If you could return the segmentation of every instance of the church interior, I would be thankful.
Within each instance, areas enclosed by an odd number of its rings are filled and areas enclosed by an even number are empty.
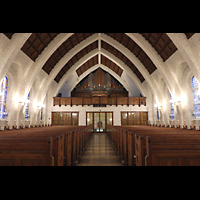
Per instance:
[[[47,166],[122,166],[171,166],[200,165],[200,114],[200,33],[194,33],[0,33],[0,82],[1,86],[0,97],[0,165]],[[97,150],[94,154],[94,149],[101,149],[105,154],[104,158]]]

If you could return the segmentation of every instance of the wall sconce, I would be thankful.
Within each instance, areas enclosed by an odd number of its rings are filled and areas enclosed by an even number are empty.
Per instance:
[[[178,105],[179,102],[180,104],[181,100],[177,100],[176,98],[171,100],[170,99],[170,103],[175,104],[173,105]]]
[[[46,106],[44,105],[38,105],[37,107],[40,109],[44,108]]]
[[[23,107],[25,104],[25,102],[19,102]]]
[[[156,109],[157,107],[159,111],[161,107],[163,107],[158,104],[155,104],[154,106]]]
[[[23,106],[29,103],[30,101],[31,100],[27,100],[25,101],[20,101],[18,102],[22,104],[22,106]]]
[[[178,103],[182,102],[180,100],[175,102],[174,101],[174,105],[178,105]]]

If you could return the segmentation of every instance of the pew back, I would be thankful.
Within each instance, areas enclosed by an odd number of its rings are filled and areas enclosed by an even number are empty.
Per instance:
[[[195,139],[185,138],[177,138],[173,139],[169,138],[165,139],[151,139],[151,137],[146,137],[146,151],[145,162],[145,166],[189,166],[200,165],[200,140],[199,138],[194,140]]]
[[[30,143],[22,142],[14,144],[10,143],[1,142],[0,145],[0,166],[54,166],[54,158],[52,154],[53,150],[53,138],[49,137],[46,142],[47,143]]]
[[[160,127],[138,126],[129,125],[125,126],[114,126],[108,125],[110,138],[114,141],[115,146],[125,165],[133,166],[136,161],[136,166],[145,166],[145,156],[149,154],[147,152],[150,150],[146,148],[148,141],[146,141],[146,136],[151,136],[153,143],[153,147],[152,152],[157,148],[162,151],[167,150],[183,150],[187,151],[195,149],[196,151],[199,147],[200,142],[200,136],[199,131],[195,130],[180,129],[176,129]],[[124,133],[128,134],[125,138]],[[149,159],[147,156],[147,163]]]
[[[77,162],[79,157],[82,153],[84,149],[84,146],[91,133],[92,126],[55,126],[51,127],[43,127],[27,129],[13,130],[6,130],[1,132],[0,137],[0,143],[8,144],[9,148],[16,148],[15,151],[20,152],[16,149],[20,146],[15,146],[19,143],[26,143],[30,145],[34,143],[37,150],[37,145],[41,144],[45,144],[45,139],[48,137],[52,137],[53,146],[52,147],[52,155],[55,161],[54,165],[59,166],[63,166],[64,158],[67,166],[73,165]]]

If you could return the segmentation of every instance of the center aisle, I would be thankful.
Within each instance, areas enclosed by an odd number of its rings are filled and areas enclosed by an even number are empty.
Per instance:
[[[80,161],[76,166],[124,166],[120,161],[119,157],[117,156],[116,152],[113,147],[110,139],[107,133],[93,133],[90,138],[87,145],[86,149]]]

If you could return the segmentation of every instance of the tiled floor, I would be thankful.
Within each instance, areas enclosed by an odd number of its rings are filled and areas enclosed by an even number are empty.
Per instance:
[[[88,142],[88,144],[85,151],[78,164],[75,165],[77,166],[123,166],[123,165],[120,161],[119,157],[113,147],[108,135],[105,133],[93,133],[90,138]]]

